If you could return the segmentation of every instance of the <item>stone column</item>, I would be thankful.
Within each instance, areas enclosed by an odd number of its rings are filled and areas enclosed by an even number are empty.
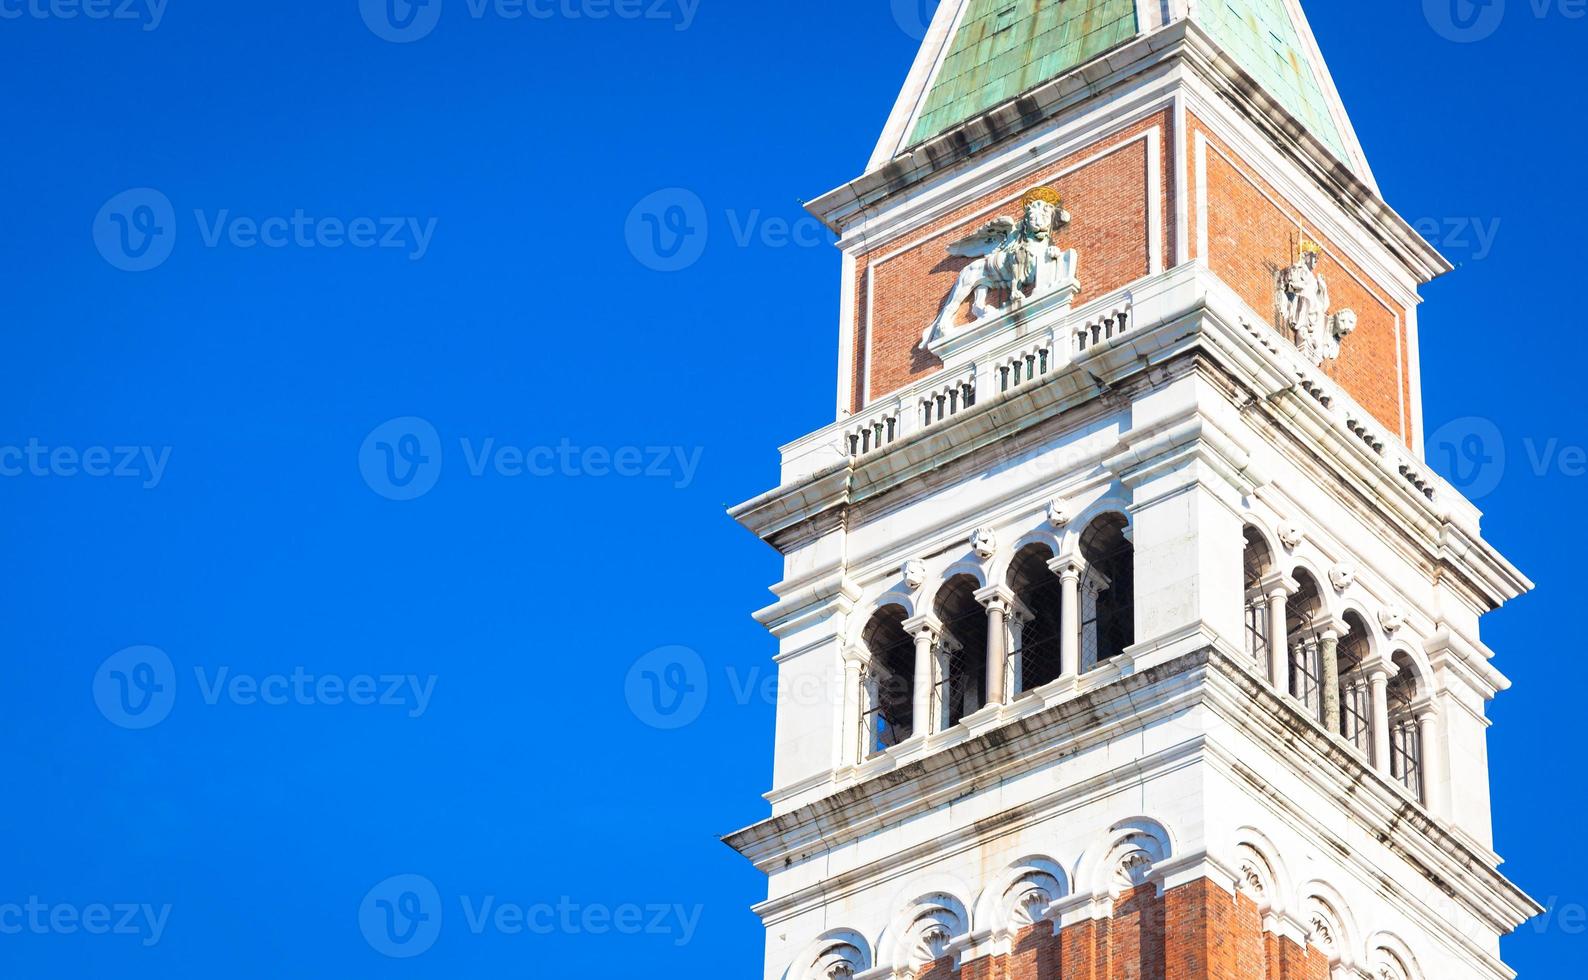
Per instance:
[[[1002,705],[1007,701],[1007,688],[1009,645],[1009,616],[1014,600],[1013,592],[1005,585],[996,584],[977,591],[974,596],[986,607],[988,620],[987,633],[987,657],[985,687],[985,706]]]
[[[927,614],[906,621],[903,626],[915,638],[914,681],[912,715],[912,738],[932,733],[933,727],[930,718],[931,693],[934,676],[934,653],[941,636],[941,625],[934,616]]]
[[[1005,681],[1007,669],[1007,646],[1006,605],[1001,599],[988,603],[988,654],[987,661],[986,700],[988,705],[1002,705],[1005,701]]]
[[[1078,637],[1081,647],[1080,671],[1084,673],[1097,665],[1097,658],[1101,653],[1101,640],[1098,634],[1099,616],[1098,601],[1101,594],[1109,588],[1110,581],[1093,568],[1087,568],[1081,580],[1078,625]],[[1086,645],[1086,624],[1092,623],[1091,662],[1087,662]]]
[[[1074,680],[1079,677],[1081,624],[1080,609],[1080,583],[1083,571],[1083,565],[1076,559],[1063,559],[1056,570],[1061,578],[1061,607],[1060,642],[1061,678]]]
[[[1323,725],[1333,734],[1339,734],[1341,730],[1341,709],[1338,647],[1341,637],[1336,629],[1325,629],[1321,637],[1321,664],[1320,673],[1322,716]]]
[[[1289,650],[1287,600],[1299,587],[1298,583],[1284,574],[1270,574],[1263,579],[1261,584],[1269,603],[1269,654],[1271,681],[1275,689],[1283,695],[1291,693],[1289,674]]]
[[[1375,666],[1369,672],[1371,704],[1373,759],[1374,768],[1382,775],[1390,777],[1391,738],[1388,710],[1388,693],[1389,673],[1383,666]]]

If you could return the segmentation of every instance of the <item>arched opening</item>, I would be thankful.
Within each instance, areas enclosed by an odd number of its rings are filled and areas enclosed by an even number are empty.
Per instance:
[[[985,705],[984,685],[987,672],[987,612],[974,595],[980,584],[972,575],[959,575],[945,583],[938,595],[933,611],[944,627],[936,659],[934,698],[934,717],[938,720],[939,730],[946,730]]]
[[[1087,567],[1081,590],[1082,648],[1082,670],[1088,669],[1118,656],[1134,643],[1134,569],[1133,548],[1126,535],[1129,524],[1121,514],[1105,514],[1093,521],[1081,535],[1080,550]]]
[[[1370,644],[1367,623],[1356,612],[1347,612],[1343,620],[1350,630],[1341,640],[1338,649],[1341,735],[1365,757],[1371,756],[1372,748],[1372,711],[1370,682],[1364,668],[1370,653]]]
[[[1271,574],[1273,567],[1270,549],[1259,532],[1248,525],[1244,532],[1245,646],[1254,663],[1266,676],[1270,649],[1272,624],[1269,603],[1263,587],[1264,580]]]
[[[861,758],[869,758],[884,752],[911,737],[914,732],[914,641],[902,626],[906,612],[901,606],[889,605],[875,613],[863,631],[862,641],[870,655],[870,661],[862,676],[863,694],[861,732]]]
[[[1061,673],[1062,615],[1062,586],[1059,578],[1048,566],[1055,555],[1047,545],[1035,542],[1017,553],[1008,572],[1007,583],[1022,608],[1012,624],[1011,633],[1013,640],[1010,659],[1010,690],[1017,694],[1037,688],[1058,679]]]
[[[1287,632],[1291,645],[1290,670],[1290,693],[1321,721],[1323,717],[1321,641],[1313,625],[1323,612],[1322,593],[1315,578],[1305,570],[1298,569],[1293,576],[1300,588],[1288,598],[1286,608]]]
[[[1424,754],[1422,726],[1413,709],[1419,695],[1418,676],[1414,665],[1405,653],[1396,653],[1393,659],[1398,669],[1388,688],[1387,704],[1390,734],[1390,771],[1393,778],[1400,782],[1421,802],[1426,803],[1426,783],[1423,764]]]

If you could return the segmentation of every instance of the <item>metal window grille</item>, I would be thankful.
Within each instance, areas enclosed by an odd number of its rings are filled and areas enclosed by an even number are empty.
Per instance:
[[[862,693],[865,700],[860,731],[862,758],[872,758],[909,739],[914,734],[913,703],[913,676],[903,676],[880,664],[875,664],[862,674]]]
[[[1399,781],[1420,801],[1425,801],[1422,766],[1421,727],[1415,718],[1403,716],[1391,722],[1391,774]]]
[[[1270,630],[1270,609],[1265,599],[1260,596],[1249,601],[1246,608],[1245,621],[1245,632],[1248,653],[1256,665],[1263,666],[1267,664]]]
[[[1018,677],[1013,678],[1015,685],[1012,689],[1020,693],[1038,688],[1059,678],[1061,671],[1061,635],[1058,623],[1037,620],[1021,624],[1018,628],[1020,635],[1018,663],[1020,668]]]
[[[943,720],[941,724],[946,729],[958,724],[965,717],[982,707],[982,679],[978,668],[964,650],[955,648],[940,654],[940,675],[934,689],[934,716]]]
[[[1365,684],[1356,682],[1342,687],[1341,706],[1341,717],[1342,735],[1365,755],[1370,752],[1371,740],[1370,703],[1370,692]]]
[[[1294,696],[1312,712],[1318,720],[1322,721],[1321,672],[1321,652],[1315,643],[1305,643],[1294,646],[1291,659],[1291,688]]]

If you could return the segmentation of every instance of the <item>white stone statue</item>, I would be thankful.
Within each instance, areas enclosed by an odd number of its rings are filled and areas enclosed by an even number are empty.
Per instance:
[[[926,566],[921,560],[911,559],[904,563],[901,570],[903,579],[908,589],[912,592],[919,589],[926,579]]]
[[[1040,187],[1028,192],[1023,199],[1023,217],[1018,221],[1008,217],[995,218],[971,236],[948,246],[949,255],[974,258],[962,271],[937,320],[924,332],[920,347],[929,350],[932,344],[967,328],[956,323],[958,311],[968,296],[972,299],[973,325],[1046,295],[1067,284],[1076,283],[1077,257],[1073,250],[1061,250],[1054,242],[1054,235],[1070,222],[1059,195],[1052,188]],[[988,302],[992,289],[1007,290],[1010,296],[1003,307]]]
[[[1349,308],[1332,317],[1329,312],[1331,302],[1327,279],[1316,270],[1322,248],[1313,242],[1303,242],[1300,260],[1280,273],[1281,317],[1286,327],[1293,331],[1298,348],[1312,363],[1321,364],[1323,360],[1339,358],[1341,350],[1341,341],[1357,327],[1357,314]]]

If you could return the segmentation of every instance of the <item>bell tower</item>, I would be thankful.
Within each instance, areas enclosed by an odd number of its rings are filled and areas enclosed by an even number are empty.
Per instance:
[[[731,513],[786,558],[774,602],[755,615],[778,640],[779,704],[769,818],[726,839],[768,876],[766,980],[1013,980],[1509,980],[1499,941],[1540,909],[1501,873],[1490,827],[1486,705],[1508,685],[1479,636],[1479,617],[1532,587],[1481,535],[1479,512],[1423,462],[1417,290],[1451,266],[1384,202],[1297,0],[943,0],[864,174],[808,206],[838,234],[843,267],[834,422],[783,447],[780,485]]]

